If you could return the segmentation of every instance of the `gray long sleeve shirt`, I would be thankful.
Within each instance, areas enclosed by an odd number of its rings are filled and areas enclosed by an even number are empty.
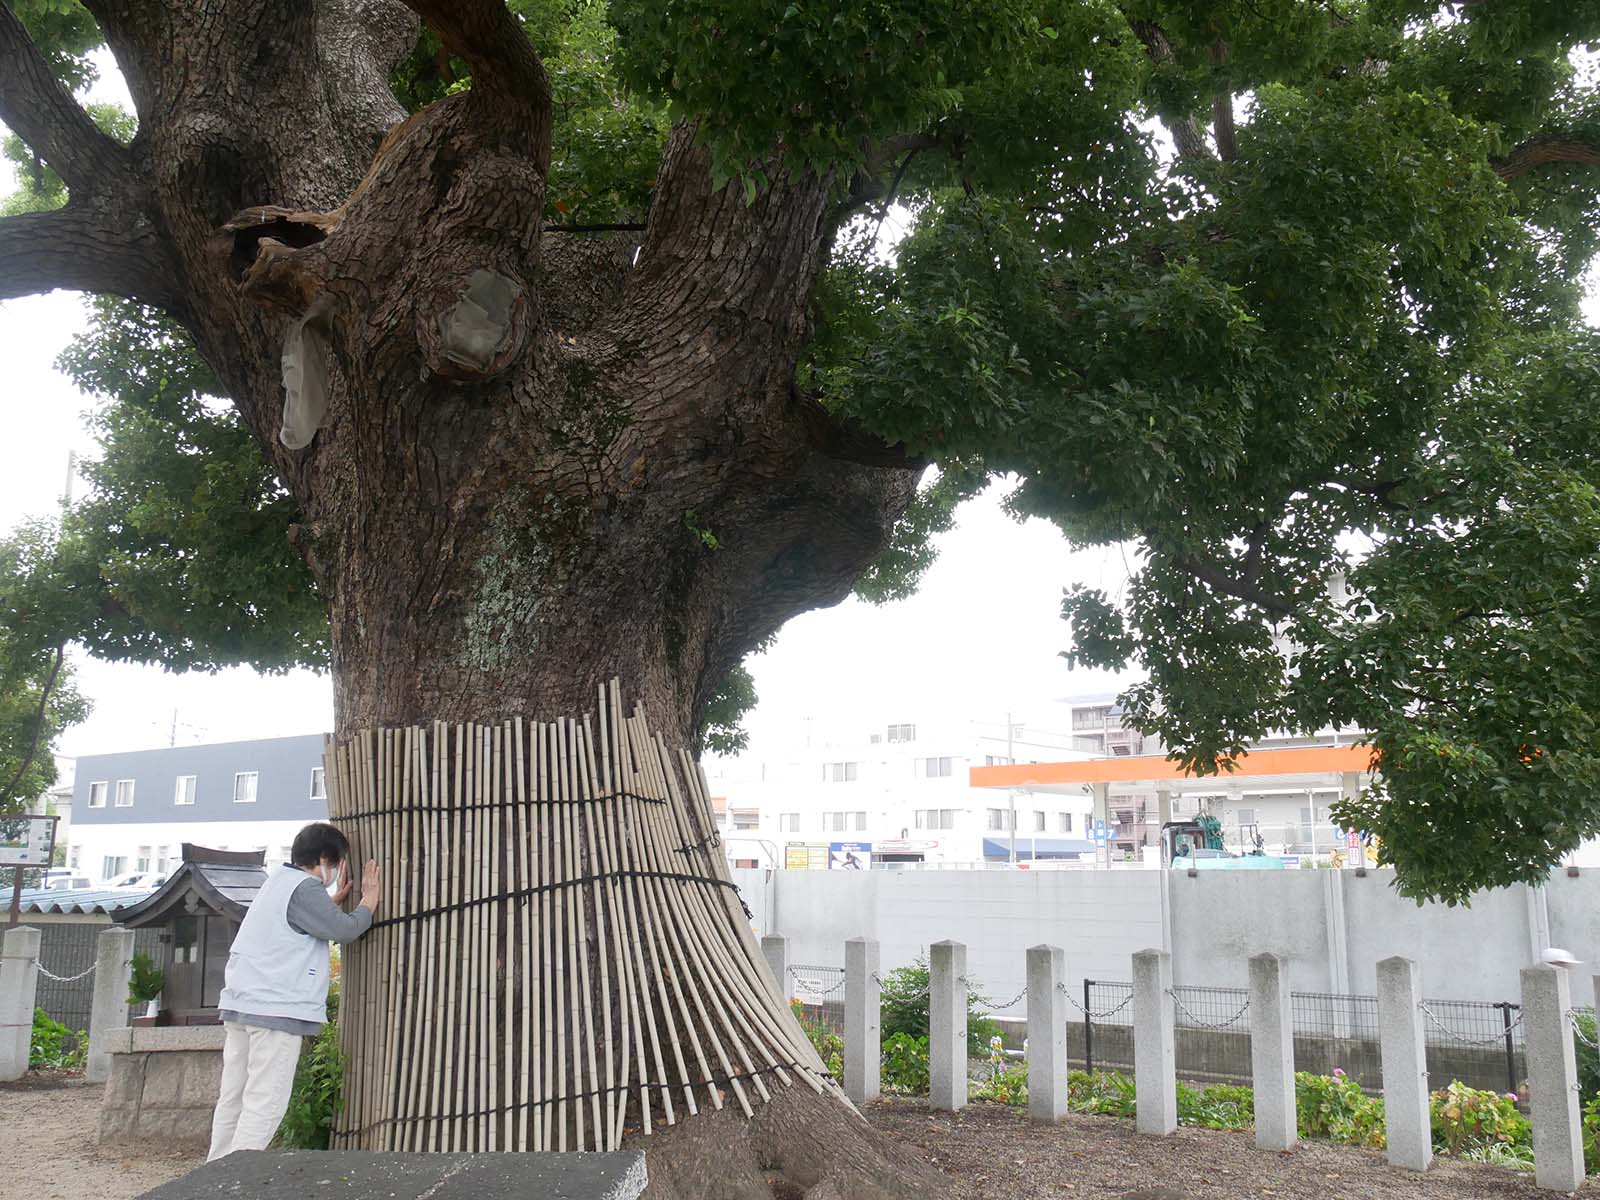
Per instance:
[[[295,932],[332,942],[343,944],[356,940],[368,930],[373,918],[370,910],[361,907],[348,914],[333,903],[320,880],[307,874],[306,879],[296,887],[290,898],[286,913],[287,923]],[[314,1037],[322,1031],[323,1024],[286,1017],[256,1015],[223,1009],[219,1014],[224,1024],[232,1023]]]

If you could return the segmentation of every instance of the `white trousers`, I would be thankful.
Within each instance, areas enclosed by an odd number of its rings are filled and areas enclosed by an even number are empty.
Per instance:
[[[276,1133],[287,1108],[303,1040],[300,1035],[230,1023],[226,1026],[221,1087],[213,1121],[212,1138],[207,1161],[215,1160],[237,1150],[265,1149]]]

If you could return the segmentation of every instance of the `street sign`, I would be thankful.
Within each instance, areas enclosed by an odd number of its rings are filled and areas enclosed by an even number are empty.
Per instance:
[[[1092,830],[1093,839],[1097,842],[1102,843],[1108,840],[1108,829],[1105,822],[1097,820],[1094,823]]]
[[[20,816],[0,819],[0,866],[24,867],[49,866],[53,847],[55,824],[58,818],[51,816]]]
[[[847,842],[833,842],[829,848],[829,866],[836,869],[867,870],[871,865],[873,847],[871,843]]]

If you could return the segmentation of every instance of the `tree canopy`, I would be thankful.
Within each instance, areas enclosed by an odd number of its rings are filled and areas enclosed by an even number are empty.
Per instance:
[[[799,175],[825,180],[824,249],[793,389],[875,454],[934,469],[857,588],[876,599],[912,589],[958,502],[994,476],[1016,476],[1013,511],[1051,520],[1078,544],[1135,543],[1140,566],[1120,596],[1072,586],[1063,599],[1074,661],[1140,672],[1128,709],[1195,770],[1212,771],[1268,730],[1359,725],[1381,759],[1381,782],[1337,816],[1376,835],[1408,894],[1462,901],[1477,887],[1541,879],[1552,863],[1600,830],[1600,340],[1580,312],[1585,279],[1600,240],[1600,100],[1588,47],[1600,39],[1600,2],[1378,0],[898,0],[790,2],[516,0],[510,6],[548,75],[552,118],[544,229],[572,238],[644,228],[658,200],[658,168],[672,128],[691,122],[713,171],[750,208]],[[49,564],[73,600],[52,632],[106,655],[193,669],[243,661],[267,670],[326,659],[326,617],[296,546],[297,505],[170,315],[107,297],[64,368],[102,400],[95,497],[74,513]],[[10,0],[60,81],[81,87],[98,31],[74,0]],[[395,97],[414,112],[475,85],[471,65],[426,27],[390,77]],[[7,211],[46,214],[71,197],[48,146],[12,142],[26,188]],[[750,686],[735,672],[707,708],[726,746]],[[888,248],[880,232],[892,206],[909,232]],[[130,119],[97,111],[99,128],[126,141]]]

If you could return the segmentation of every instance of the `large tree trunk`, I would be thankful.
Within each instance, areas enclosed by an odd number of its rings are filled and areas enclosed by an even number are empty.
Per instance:
[[[679,782],[655,813],[661,830],[706,828],[687,806],[693,779],[676,752],[693,742],[704,704],[740,658],[793,614],[843,599],[913,496],[916,463],[836,422],[793,386],[825,242],[829,180],[767,164],[770,183],[748,202],[741,187],[713,188],[708,157],[685,126],[670,134],[643,234],[571,235],[542,229],[552,116],[547,80],[523,29],[498,0],[409,1],[472,70],[472,87],[407,118],[385,86],[390,68],[416,37],[416,17],[391,0],[85,0],[106,33],[140,113],[140,136],[126,149],[98,135],[0,5],[0,51],[23,62],[40,95],[1,114],[58,168],[72,190],[68,208],[10,228],[0,254],[26,291],[45,268],[36,247],[54,238],[57,282],[144,299],[183,321],[305,516],[293,535],[330,606],[337,737],[343,744],[399,727],[545,721],[582,715],[613,677],[659,733]],[[741,1196],[831,1188],[852,1196],[905,1188],[908,1180],[834,1091],[811,1088],[791,1019],[752,976],[748,927],[721,885],[650,878],[702,903],[707,886],[720,894],[673,951],[705,962],[695,992],[767,1015],[762,1052],[782,1056],[788,1084],[763,1077],[747,1119],[710,1104],[648,1134],[630,1109],[662,1196]],[[592,871],[591,845],[557,804],[528,811],[501,836],[569,851]],[[396,884],[423,869],[443,883],[482,864],[469,854],[376,846]],[[410,811],[420,796],[362,766],[340,786],[338,803]],[[286,422],[284,348],[297,346],[298,369],[327,379],[324,412]],[[497,1002],[524,1005],[530,963],[475,957]],[[392,934],[353,954],[405,973],[421,967],[410,944]],[[608,800],[584,815],[617,823],[619,844],[645,853],[634,818]],[[449,1024],[451,994],[436,988],[406,1010],[424,1024]],[[664,981],[646,968],[641,994],[665,1021]],[[674,1061],[662,1085],[722,1086]],[[570,905],[600,930],[610,911],[603,897]],[[385,1115],[413,1117],[411,1092],[386,1098]],[[720,853],[700,848],[700,873],[726,877]],[[351,1078],[365,1078],[373,1045],[355,1045]],[[385,912],[398,917],[421,901],[392,893]],[[464,338],[473,298],[488,315]],[[388,1004],[373,981],[354,1001]],[[507,920],[516,899],[484,900]],[[460,1117],[472,1101],[440,1096]],[[603,949],[577,938],[595,967]],[[604,997],[577,997],[603,1014]]]
[[[703,781],[691,760],[653,736],[641,714],[625,721],[615,688],[580,722],[442,725],[364,734],[329,752],[330,814],[351,835],[353,853],[381,858],[387,866],[378,922],[346,952],[340,1023],[342,1047],[350,1063],[334,1147],[410,1151],[607,1150],[633,1146],[647,1151],[654,1197],[904,1196],[922,1180],[921,1169],[890,1151],[846,1102],[787,1007],[786,991],[770,978],[726,866]]]

